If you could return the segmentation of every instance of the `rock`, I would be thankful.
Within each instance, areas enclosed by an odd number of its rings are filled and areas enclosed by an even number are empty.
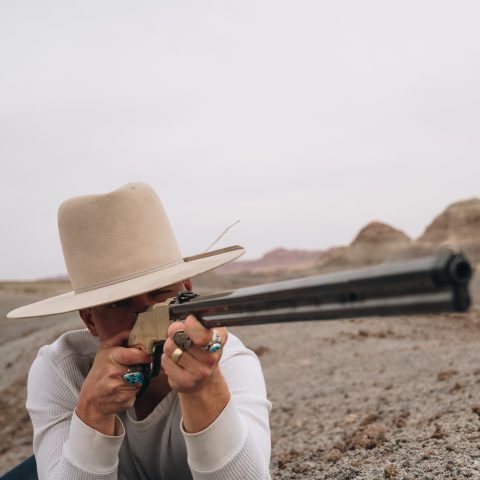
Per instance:
[[[438,216],[433,221],[426,229],[422,236],[417,240],[420,242],[439,245],[452,244],[462,244],[472,242],[479,242],[480,222],[480,199],[475,198],[458,202],[451,205]]]
[[[328,462],[337,462],[343,455],[342,451],[336,448],[334,448],[332,449],[326,453],[325,458]]]
[[[448,370],[440,372],[437,376],[437,380],[440,381],[444,381],[459,373],[457,372],[459,371],[451,369],[453,370]]]
[[[384,472],[384,478],[387,479],[396,479],[397,477],[397,469],[395,465],[394,464],[390,464],[386,466]]]
[[[347,450],[360,448],[370,450],[382,445],[386,440],[385,434],[386,428],[380,424],[369,424],[361,427],[351,435],[347,436],[345,443]]]
[[[444,433],[440,424],[435,424],[435,430],[431,436],[431,438],[440,439],[444,438],[445,437],[445,433]]]
[[[373,413],[368,415],[362,420],[362,421],[360,424],[361,426],[368,425],[376,421],[379,417],[377,414]]]
[[[457,382],[449,391],[449,393],[457,393],[463,390],[463,388],[461,384]]]
[[[472,412],[480,416],[480,405],[475,405],[473,406],[472,407]]]

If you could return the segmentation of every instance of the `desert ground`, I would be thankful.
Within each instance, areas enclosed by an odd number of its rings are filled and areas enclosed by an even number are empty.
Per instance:
[[[468,313],[409,317],[373,318],[241,327],[231,330],[258,354],[264,369],[269,397],[273,405],[271,416],[272,442],[271,474],[273,478],[284,479],[472,479],[480,477],[480,276],[476,274],[472,289],[477,301]],[[65,330],[82,327],[80,321],[74,314],[22,320],[6,320],[6,312],[15,307],[68,289],[64,282],[5,282],[0,284],[0,312],[3,324],[0,351],[2,365],[0,376],[0,474],[4,473],[20,461],[32,454],[30,422],[25,407],[26,374],[39,347],[52,341]]]

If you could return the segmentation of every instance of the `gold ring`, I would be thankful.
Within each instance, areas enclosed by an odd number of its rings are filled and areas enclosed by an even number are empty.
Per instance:
[[[179,360],[182,355],[183,355],[184,351],[180,348],[177,347],[174,351],[171,357],[174,363],[178,363]]]

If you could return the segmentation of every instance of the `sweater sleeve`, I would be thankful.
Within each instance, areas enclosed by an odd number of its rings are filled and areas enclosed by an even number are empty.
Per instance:
[[[32,421],[34,433],[33,446],[36,459],[39,480],[117,480],[118,455],[124,435],[124,427],[117,416],[115,430],[116,436],[106,436],[89,427],[80,420],[74,411],[78,397],[78,393],[75,388],[75,379],[62,378],[58,365],[54,365],[47,356],[40,353],[30,369],[28,380],[28,392],[27,407]]]
[[[232,480],[241,478],[243,480],[264,480],[270,478],[269,467],[271,448],[269,421],[271,404],[266,397],[266,388],[260,364],[255,354],[244,347],[238,339],[231,334],[228,341],[233,344],[221,362],[222,371],[230,390],[231,396],[230,401],[214,423],[201,432],[190,434],[182,430],[187,448],[189,464],[194,480]]]

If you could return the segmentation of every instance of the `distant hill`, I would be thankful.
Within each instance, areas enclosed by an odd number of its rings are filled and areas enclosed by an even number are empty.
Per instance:
[[[380,263],[398,258],[398,253],[411,250],[414,242],[403,232],[391,226],[379,221],[374,221],[362,228],[350,245],[333,250],[317,263],[316,267],[316,271],[324,272]]]
[[[472,261],[480,263],[480,199],[476,198],[455,203],[446,208],[442,213],[435,218],[418,240],[419,244],[432,247],[449,246],[460,249],[467,254]]]
[[[248,272],[257,274],[260,273],[270,273],[278,270],[291,271],[305,269],[309,268],[317,264],[328,252],[320,250],[315,251],[301,250],[290,250],[283,248],[277,248],[267,253],[258,260],[249,260],[233,262],[223,266],[216,270],[217,274],[224,275],[239,274]]]
[[[403,232],[381,222],[372,222],[362,229],[350,245],[336,250],[323,257],[317,265],[316,272],[323,272],[404,259],[412,258],[432,253],[448,246],[463,251],[475,263],[480,262],[480,199],[471,199],[452,204],[433,220],[422,235],[416,240],[411,239]]]
[[[235,287],[316,273],[321,273],[416,257],[432,253],[448,246],[459,249],[466,253],[473,263],[480,263],[480,199],[469,199],[452,204],[437,216],[418,239],[412,239],[399,229],[380,221],[373,221],[362,228],[350,244],[346,246],[333,247],[327,250],[308,251],[304,250],[290,250],[283,248],[273,249],[258,260],[238,261],[224,266],[210,274],[207,284],[213,281],[220,285],[228,282],[229,286]]]
[[[379,221],[375,221],[370,223],[360,231],[350,245],[351,249],[376,249],[380,248],[385,249],[395,249],[404,248],[410,246],[411,240],[405,233]]]

